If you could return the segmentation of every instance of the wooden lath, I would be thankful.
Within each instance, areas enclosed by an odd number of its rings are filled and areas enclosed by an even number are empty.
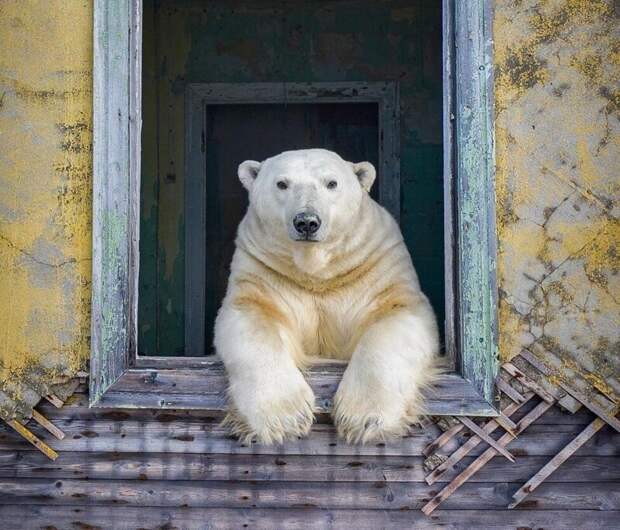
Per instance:
[[[15,431],[45,455],[52,460],[58,459],[58,453],[33,433],[26,427],[26,421],[18,421],[15,417],[6,421]],[[56,438],[60,440],[65,439],[65,434],[61,429],[56,426],[38,411],[34,409],[32,411],[32,419]],[[65,403],[53,394],[45,398],[59,409]]]
[[[509,509],[517,506],[564,462],[589,440],[606,424],[619,431],[620,421],[616,418],[620,405],[603,396],[597,395],[593,400],[561,381],[555,381],[552,370],[527,351],[519,357],[544,377],[541,383],[536,382],[513,363],[518,359],[520,367],[525,365],[518,358],[501,366],[502,371],[497,380],[497,386],[503,396],[500,416],[486,421],[479,425],[469,418],[458,418],[458,423],[444,432],[423,450],[428,463],[435,467],[424,480],[430,485],[442,479],[453,470],[455,465],[480,443],[485,442],[490,446],[421,509],[428,516],[445,500],[495,456],[500,454],[513,461],[508,455],[512,456],[505,448],[513,440],[554,405],[570,404],[569,411],[574,412],[583,405],[598,417],[567,445],[516,492]],[[473,435],[470,439],[437,465],[437,460],[441,460],[435,453],[464,429],[469,429]],[[539,403],[516,424],[509,417],[536,396],[540,399]],[[489,435],[501,426],[506,432],[496,440]]]

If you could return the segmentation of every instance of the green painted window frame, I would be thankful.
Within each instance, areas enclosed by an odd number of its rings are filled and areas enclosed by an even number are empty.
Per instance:
[[[92,327],[90,370],[90,406],[124,408],[225,409],[226,376],[221,361],[202,358],[137,356],[137,328],[139,244],[141,92],[141,0],[96,0],[94,13],[93,226]],[[498,369],[493,103],[492,13],[490,0],[442,0],[443,10],[444,120],[444,214],[445,218],[446,348],[451,370],[441,376],[436,389],[427,398],[429,414],[497,416],[498,395],[494,385]],[[336,361],[313,366],[306,375],[317,396],[317,412],[330,412],[333,395],[346,365]]]

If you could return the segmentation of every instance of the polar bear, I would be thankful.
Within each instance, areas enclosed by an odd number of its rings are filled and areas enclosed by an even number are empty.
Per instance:
[[[352,163],[325,149],[309,149],[285,152],[261,162],[249,160],[240,164],[237,175],[249,193],[249,208],[239,226],[226,296],[216,318],[214,343],[228,373],[230,410],[224,422],[243,440],[270,444],[308,434],[313,422],[314,394],[301,372],[316,358],[335,358],[349,361],[335,396],[333,416],[339,435],[349,442],[370,442],[405,433],[422,409],[421,390],[433,381],[439,341],[436,320],[428,298],[423,294],[398,225],[388,212],[368,195],[377,172],[369,162]]]

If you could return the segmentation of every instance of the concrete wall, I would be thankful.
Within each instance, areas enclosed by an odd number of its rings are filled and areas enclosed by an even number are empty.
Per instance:
[[[619,335],[618,228],[618,59],[620,55],[617,20],[613,0],[497,0],[495,22],[497,69],[497,161],[501,336],[501,354],[506,359],[528,346],[542,357],[560,360],[567,373],[575,369],[604,391],[618,393],[617,364]],[[4,0],[0,5],[0,284],[0,361],[5,368],[18,373],[43,365],[49,378],[71,373],[87,364],[89,341],[91,217],[92,2],[76,0]]]

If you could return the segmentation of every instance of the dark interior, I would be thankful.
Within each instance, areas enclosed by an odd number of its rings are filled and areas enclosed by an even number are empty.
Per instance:
[[[185,262],[184,213],[185,88],[187,83],[321,82],[397,81],[400,93],[401,228],[424,289],[443,323],[444,305],[443,276],[443,207],[441,124],[441,2],[367,1],[276,2],[172,0],[144,1],[143,86],[143,127],[138,351],[142,355],[184,355],[184,266]],[[374,104],[307,104],[208,105],[206,112],[206,187],[207,233],[205,242],[207,255],[206,288],[206,344],[211,344],[213,321],[225,290],[236,229],[247,205],[247,196],[236,176],[237,165],[245,159],[261,160],[285,150],[310,147],[330,148],[351,161],[369,160],[378,167],[378,107]],[[381,182],[380,171],[373,193],[376,199]]]

